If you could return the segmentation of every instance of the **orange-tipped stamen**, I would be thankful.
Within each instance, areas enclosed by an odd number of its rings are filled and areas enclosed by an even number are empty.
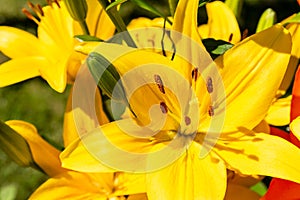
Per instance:
[[[34,17],[27,9],[23,8],[22,11],[26,16],[28,18],[31,20],[32,20],[37,24],[39,24],[39,20]]]
[[[39,12],[41,16],[44,16],[44,12],[41,5],[39,4],[37,4],[37,7]]]
[[[248,35],[248,29],[245,29],[242,34],[242,36],[241,40],[244,40]]]

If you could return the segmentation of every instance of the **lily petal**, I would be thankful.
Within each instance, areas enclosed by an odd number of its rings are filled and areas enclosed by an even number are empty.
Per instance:
[[[216,64],[222,69],[221,74],[222,76],[226,94],[226,106],[225,127],[232,127],[243,126],[249,129],[253,129],[265,116],[270,105],[280,84],[287,66],[290,57],[291,45],[291,39],[290,35],[286,29],[279,25],[276,25],[268,29],[252,36],[244,40],[229,50],[223,55],[219,57],[215,60]],[[224,99],[217,100],[222,102]],[[248,99],[250,95],[252,98]]]
[[[92,35],[100,38],[104,40],[106,40],[113,36],[115,29],[116,29],[114,25],[105,11],[101,6],[99,2],[95,0],[87,0],[88,9],[86,21],[89,26],[89,30],[91,34]]]
[[[74,141],[79,138],[79,135],[78,128],[81,132],[81,134],[88,132],[94,129],[99,125],[105,124],[109,122],[109,121],[102,108],[102,100],[100,94],[101,93],[97,90],[96,94],[95,103],[96,108],[95,108],[97,115],[98,119],[98,123],[96,122],[87,115],[84,110],[81,109],[77,107],[78,108],[72,108],[72,100],[73,96],[72,89],[71,91],[68,98],[66,109],[64,116],[64,131],[63,129],[64,146],[66,147]],[[76,120],[75,122],[75,118],[76,116]],[[87,90],[83,91],[84,92]]]
[[[212,199],[216,200],[224,198],[226,187],[226,170],[223,162],[217,161],[214,158],[211,154],[202,159],[199,158],[200,150],[199,144],[192,143],[189,149],[176,161],[169,166],[158,171],[146,175],[147,185],[147,192],[149,199]]]
[[[42,44],[34,35],[22,30],[13,27],[1,26],[0,29],[0,51],[1,51],[9,57],[12,58],[24,57],[29,56],[37,56],[44,55],[41,53],[45,52]]]
[[[199,0],[190,0],[188,1],[179,1],[175,12],[173,25],[172,26],[172,30],[177,31],[189,37],[197,42],[202,46],[203,46],[200,35],[199,35],[198,31],[197,20],[198,4]]]
[[[49,179],[38,188],[30,197],[30,199],[60,199],[64,200],[71,199],[93,199],[106,200],[107,196],[105,192],[110,192],[111,188],[107,184],[105,180],[107,175],[109,179],[111,176],[110,174],[106,174],[98,175],[96,180],[94,180],[95,175],[91,175],[84,173],[80,173],[72,171],[68,171],[67,173],[60,174],[54,177]]]
[[[275,177],[289,180],[294,181],[300,183],[300,173],[298,168],[299,164],[300,150],[295,146],[289,142],[279,137],[270,135],[269,134],[248,132],[247,135],[244,136],[235,141],[225,142],[220,143],[218,142],[214,148],[215,152],[223,159],[229,169],[236,171],[238,173],[246,175],[263,175]]]
[[[42,57],[21,57],[23,58],[18,58],[10,60],[1,64],[0,67],[0,74],[1,78],[0,83],[0,87],[4,87],[13,84],[32,78],[40,75],[40,67],[48,67],[48,63],[46,59]]]
[[[292,96],[291,95],[287,97],[279,99],[273,102],[271,106],[268,111],[268,113],[265,119],[269,124],[276,126],[284,126],[289,124],[290,120],[290,112],[291,100]]]
[[[208,18],[208,33],[207,38],[213,38],[217,40],[222,40],[233,43],[234,44],[240,41],[241,39],[241,35],[238,23],[234,14],[230,8],[224,3],[220,1],[213,1],[215,2],[208,3],[207,2],[206,7]]]
[[[61,164],[59,158],[59,154],[60,152],[44,140],[40,136],[37,132],[36,128],[31,124],[23,121],[15,120],[10,120],[12,121],[7,121],[6,123],[17,132],[26,140],[29,145],[30,149],[31,149],[33,158],[37,165],[45,171],[48,175],[52,177],[58,174],[65,172],[66,170],[61,167]]]

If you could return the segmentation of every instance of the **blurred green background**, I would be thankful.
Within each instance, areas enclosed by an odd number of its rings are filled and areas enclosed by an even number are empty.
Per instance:
[[[24,82],[0,89],[0,119],[4,121],[14,119],[18,119],[27,121],[35,125],[44,138],[59,149],[62,149],[62,124],[64,111],[67,97],[69,92],[69,88],[62,94],[57,93],[48,86],[46,82],[39,78],[35,78]],[[0,150],[0,200],[22,199],[27,199],[32,192],[43,182],[48,178],[41,173],[32,169],[20,167],[13,162]],[[242,30],[248,28],[250,33],[254,33],[258,20],[261,14],[265,9],[270,8],[276,11],[278,22],[292,14],[299,11],[299,7],[296,0],[245,0],[241,17],[239,21]],[[17,27],[28,31],[34,34],[36,33],[36,26],[32,21],[28,20],[21,11],[22,8],[28,8],[27,4],[27,0],[0,0],[0,25],[7,25]],[[125,3],[122,12],[126,22],[135,17],[149,15],[147,11],[142,11],[129,3]],[[161,11],[168,12],[163,8],[164,2],[152,1],[155,6],[160,6]],[[42,0],[32,0],[33,3],[39,3],[43,6],[46,1]],[[9,59],[0,54],[0,63]]]

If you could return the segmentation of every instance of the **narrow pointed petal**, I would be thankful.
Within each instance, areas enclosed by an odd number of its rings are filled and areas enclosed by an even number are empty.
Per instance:
[[[51,65],[49,62],[48,66],[41,67],[39,68],[42,78],[46,80],[51,87],[58,92],[61,93],[65,90],[67,82],[67,60],[60,60],[52,66]]]
[[[22,121],[15,120],[11,120],[6,122],[9,126],[19,133],[21,136],[25,138],[32,152],[32,155],[34,160],[39,167],[44,170],[45,173],[52,177],[58,174],[65,172],[65,171],[66,170],[61,167],[61,163],[59,159],[59,154],[60,152],[44,140],[42,138],[37,132],[36,128],[32,125],[26,122]]]
[[[13,27],[1,26],[0,29],[0,51],[1,51],[9,57],[12,58],[24,57],[29,56],[38,56],[42,55],[43,52],[45,52],[42,43],[33,35],[27,32]]]
[[[295,120],[294,119],[290,125],[291,133],[290,131],[289,137],[290,135],[290,140],[292,143],[300,148],[300,116],[298,116]]]
[[[289,124],[290,120],[290,112],[291,100],[292,96],[291,95],[285,98],[277,99],[277,100],[273,102],[268,111],[268,113],[265,119],[269,124],[276,126],[284,126]]]
[[[208,3],[207,2],[206,7],[208,18],[208,27],[209,29],[207,38],[213,38],[218,40],[222,40],[233,43],[234,44],[240,41],[241,39],[241,35],[238,23],[234,14],[230,8],[224,3],[220,1],[213,1],[215,2]]]
[[[105,180],[106,174],[95,176],[88,174],[80,173],[72,171],[68,171],[67,173],[60,174],[54,177],[49,179],[38,188],[30,197],[30,199],[60,199],[64,200],[71,199],[92,199],[107,200],[107,193],[111,192],[111,188],[105,182],[103,183],[102,179]],[[98,179],[94,180],[96,176]]]
[[[179,1],[175,12],[173,26],[172,25],[172,30],[177,31],[185,35],[186,35],[197,42],[201,45],[203,46],[201,39],[201,38],[198,32],[197,19],[198,5],[199,1],[197,0],[192,0],[186,1],[180,0],[182,1]]]
[[[294,181],[300,183],[300,172],[298,168],[299,164],[300,150],[296,146],[285,140],[279,137],[273,136],[268,134],[260,133],[255,134],[255,133],[246,130],[242,132],[248,134],[235,141],[218,143],[216,145],[214,148],[215,152],[227,163],[227,167],[232,170],[238,173],[246,175],[263,175],[275,177],[289,180]]]
[[[102,126],[86,135],[80,140],[75,141],[64,150],[60,157],[61,157],[63,167],[79,171],[90,172],[109,172],[114,171],[111,167],[115,168],[119,167],[119,170],[125,171],[129,169],[141,168],[140,170],[144,169],[145,166],[139,165],[136,163],[146,164],[147,153],[151,152],[153,143],[150,139],[143,139],[143,134],[153,134],[147,127],[140,127],[130,119],[113,122]],[[81,165],[84,160],[85,165]],[[140,139],[138,136],[140,133]]]
[[[243,126],[249,129],[253,129],[265,116],[269,107],[276,93],[276,88],[278,88],[280,84],[289,61],[291,48],[291,39],[290,35],[286,29],[279,25],[276,25],[271,28],[254,35],[244,40],[229,50],[223,55],[219,57],[215,60],[216,64],[220,67],[226,94],[226,108],[225,127],[232,127]],[[224,98],[215,102],[218,106],[218,101],[223,102]]]
[[[22,58],[18,58],[10,60],[1,64],[0,67],[0,87],[2,87],[14,84],[31,78],[36,77],[40,75],[40,67],[48,67],[48,62],[42,57],[24,57]]]
[[[189,149],[176,161],[170,165],[156,172],[150,173],[146,175],[148,194],[149,199],[164,199],[168,200],[177,199],[209,199],[220,200],[224,198],[226,187],[226,170],[222,161],[216,159],[210,154],[202,159],[199,158],[200,150],[199,144],[192,143]]]

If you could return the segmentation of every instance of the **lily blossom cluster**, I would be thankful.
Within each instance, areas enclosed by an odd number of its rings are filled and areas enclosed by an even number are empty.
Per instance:
[[[39,76],[43,78],[53,90],[63,94],[68,83],[71,88],[64,115],[63,128],[64,149],[60,151],[43,139],[34,125],[20,120],[10,120],[0,124],[0,142],[7,154],[19,164],[32,167],[50,176],[32,195],[29,199],[76,199],[163,200],[184,199],[227,200],[244,199],[299,199],[300,171],[298,167],[300,163],[300,72],[298,68],[300,53],[299,13],[277,24],[269,23],[270,18],[262,18],[256,33],[249,36],[240,30],[237,12],[242,3],[237,0],[216,1],[182,0],[169,2],[171,16],[166,16],[143,0],[133,2],[138,6],[161,16],[153,19],[145,17],[136,18],[125,24],[120,14],[124,1],[90,0],[80,0],[75,2],[68,0],[53,0],[43,7],[29,2],[28,5],[35,14],[23,8],[24,14],[38,25],[37,36],[13,27],[0,26],[0,51],[12,59],[0,65],[0,86],[4,87]],[[273,179],[266,194],[259,194],[251,188],[267,176]],[[199,6],[205,6],[208,19],[207,23],[199,25],[198,18]],[[290,134],[275,127],[290,124]],[[293,84],[293,92],[288,99],[288,88]]]

